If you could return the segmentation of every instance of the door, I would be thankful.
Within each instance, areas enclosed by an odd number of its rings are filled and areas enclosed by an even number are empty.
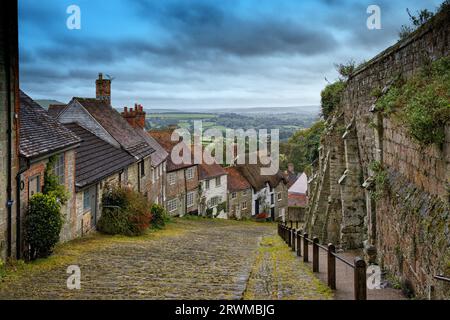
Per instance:
[[[255,200],[255,215],[258,215],[259,213],[259,200]]]

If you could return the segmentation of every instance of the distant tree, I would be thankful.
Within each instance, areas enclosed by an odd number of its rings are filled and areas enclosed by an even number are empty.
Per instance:
[[[320,139],[324,129],[324,121],[318,121],[311,126],[310,128],[297,131],[287,142],[280,145],[280,151],[283,155],[282,159],[281,168],[286,169],[288,163],[293,163],[297,171],[300,172],[307,171],[311,164],[318,159],[319,155],[318,149],[320,144]]]
[[[340,80],[342,81],[346,81],[353,73],[356,68],[356,62],[352,59],[350,60],[344,64],[341,63],[337,64],[333,64],[340,75]]]

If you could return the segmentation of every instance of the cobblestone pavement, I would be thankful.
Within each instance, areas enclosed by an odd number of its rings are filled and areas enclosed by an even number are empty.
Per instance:
[[[281,248],[276,236],[276,226],[272,224],[261,224],[250,222],[221,221],[202,219],[177,219],[165,229],[136,238],[116,237],[96,235],[59,246],[52,257],[28,264],[18,264],[16,272],[10,272],[0,285],[0,299],[230,299],[255,298],[259,299],[324,298],[330,296],[323,292],[321,285],[308,270],[296,267],[302,263],[296,261],[286,246]],[[81,290],[68,290],[66,284],[68,276],[66,272],[68,265],[78,265],[81,270]],[[302,280],[288,286],[288,272],[295,272],[294,276]],[[294,260],[282,256],[274,259],[273,254],[279,250],[290,255]],[[285,275],[275,276],[280,270]]]

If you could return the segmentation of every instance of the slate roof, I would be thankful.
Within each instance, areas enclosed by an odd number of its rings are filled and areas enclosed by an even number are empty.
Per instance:
[[[230,192],[234,192],[246,190],[251,188],[250,184],[242,174],[234,167],[233,167],[224,168],[228,175],[227,179],[228,189]]]
[[[164,161],[166,160],[169,154],[168,153],[147,131],[137,128],[135,128],[136,132],[154,149],[154,153],[152,153],[151,158],[151,162],[153,167],[155,167],[159,165]]]
[[[81,98],[75,97],[73,99],[79,102],[100,124],[115,140],[117,140],[120,145],[132,155],[140,159],[144,158],[152,154],[154,150],[136,131],[121,115],[118,111],[105,102],[101,100],[93,98]]]
[[[45,110],[22,91],[20,89],[20,115],[19,119],[20,123],[19,130],[20,139],[19,147],[20,155],[26,158],[33,158],[54,152],[77,145],[81,141],[79,137],[48,114]]]
[[[136,159],[127,152],[125,150],[117,148],[103,140],[84,128],[75,123],[71,123],[64,126],[69,129],[82,139],[82,142],[76,150],[76,188],[80,189],[102,180],[123,169],[136,162]]]
[[[199,176],[199,180],[211,179],[217,177],[225,175],[227,175],[227,173],[224,168],[220,165],[216,163],[212,164],[199,164],[198,166]]]
[[[64,111],[67,106],[66,104],[50,104],[48,108],[48,114],[53,117],[56,118],[60,115],[62,111]]]

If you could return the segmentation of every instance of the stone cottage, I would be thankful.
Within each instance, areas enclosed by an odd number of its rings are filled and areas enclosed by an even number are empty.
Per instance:
[[[280,171],[274,175],[261,175],[261,164],[246,164],[244,165],[237,165],[236,168],[248,181],[252,187],[252,217],[265,218],[269,218],[273,220],[279,219],[286,214],[288,203],[288,197],[287,182],[284,174]]]
[[[306,208],[308,204],[308,198],[307,194],[308,188],[308,178],[306,174],[302,173],[291,185],[288,190],[288,215],[284,218],[288,221],[293,221],[304,222],[305,212]]]
[[[247,219],[251,218],[252,214],[252,188],[250,184],[240,172],[234,167],[229,167],[224,169],[227,173],[227,184],[228,188],[227,192],[228,206],[228,217],[231,219]]]
[[[211,164],[198,164],[199,186],[199,214],[203,216],[210,216],[220,218],[227,218],[227,173],[222,166],[216,163]]]
[[[76,236],[81,236],[85,234],[96,227],[97,222],[101,215],[101,204],[103,192],[109,185],[126,184],[125,173],[126,169],[135,163],[136,159],[123,149],[114,146],[99,138],[86,129],[75,123],[72,123],[64,125],[83,140],[76,149],[75,189],[76,195]]]
[[[148,190],[149,200],[153,203],[159,204],[164,206],[166,200],[165,193],[167,161],[168,154],[164,148],[145,130],[145,122],[146,114],[141,105],[136,104],[134,109],[125,107],[122,115],[135,130],[138,135],[151,146],[154,151],[152,154],[151,159],[150,179],[147,179],[147,184],[146,189]]]
[[[173,216],[182,216],[186,214],[198,214],[198,190],[199,184],[197,167],[192,158],[192,154],[190,154],[191,161],[188,163],[175,164],[171,158],[171,154],[172,150],[179,142],[171,140],[173,129],[166,129],[164,130],[152,130],[148,132],[166,151],[169,155],[167,158],[166,173],[166,179],[165,198],[166,196],[165,206],[168,213]]]
[[[63,206],[61,211],[65,222],[60,237],[62,241],[73,239],[76,235],[75,175],[75,150],[82,140],[74,133],[65,127],[53,118],[40,106],[20,90],[20,142],[19,146],[20,154],[20,169],[18,177],[20,193],[20,214],[17,218],[17,239],[21,240],[16,245],[23,250],[23,237],[21,228],[30,198],[35,194],[43,191],[44,182],[44,173],[51,157],[54,157],[53,172],[60,184],[64,186],[69,195],[67,203]]]

